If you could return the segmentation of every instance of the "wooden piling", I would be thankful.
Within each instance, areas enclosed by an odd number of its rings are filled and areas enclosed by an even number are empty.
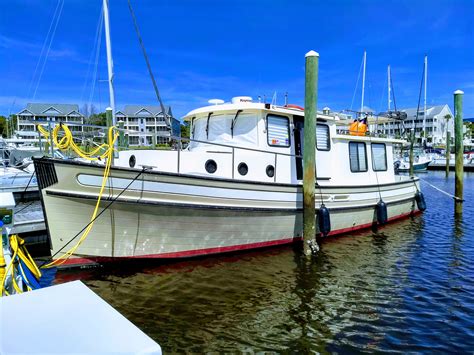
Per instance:
[[[446,172],[445,170],[446,178],[450,177],[449,176],[450,166],[450,148],[451,150],[450,143],[451,135],[449,130],[447,131],[446,146]]]
[[[118,145],[119,150],[126,148],[125,136],[124,127],[124,123],[122,120],[118,122],[119,134],[118,141],[119,139]]]
[[[305,57],[305,97],[304,130],[303,164],[304,168],[303,181],[303,226],[304,254],[308,257],[312,252],[311,246],[314,241],[316,234],[315,186],[316,182],[316,137],[317,103],[318,72],[319,58],[319,54],[313,51],[309,51]]]
[[[463,96],[464,92],[460,90],[454,91],[454,98],[455,120],[454,124],[455,132],[455,195],[458,199],[455,199],[455,214],[459,215],[462,214],[463,186],[464,169],[463,162]]]
[[[113,126],[113,112],[111,107],[107,107],[105,111],[106,111],[106,120],[107,128],[109,128]],[[105,136],[106,137],[106,141],[107,141],[108,133],[108,129]],[[115,152],[112,156],[112,158],[113,160],[115,156]],[[113,165],[113,161],[112,159],[112,163]]]

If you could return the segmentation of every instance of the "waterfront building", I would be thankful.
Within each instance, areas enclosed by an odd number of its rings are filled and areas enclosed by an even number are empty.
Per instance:
[[[149,146],[159,144],[165,144],[169,143],[172,135],[179,136],[180,132],[180,124],[178,120],[174,118],[170,106],[165,106],[166,113],[170,122],[170,126],[166,121],[160,106],[144,105],[125,105],[124,109],[116,112],[116,118],[117,122],[123,121],[125,129],[132,131],[127,133],[130,146]]]
[[[426,115],[421,107],[418,113],[418,118],[416,118],[417,108],[400,109],[401,111],[406,113],[407,117],[403,122],[399,121],[392,121],[380,124],[378,124],[376,128],[375,125],[371,125],[371,130],[375,129],[381,133],[389,137],[400,137],[404,130],[415,129],[415,136],[418,138],[425,136],[427,137],[426,142],[434,144],[445,143],[447,131],[450,131],[452,136],[454,136],[454,115],[447,104],[435,106],[427,107]],[[422,134],[424,118],[425,119],[426,131],[424,135]],[[445,119],[448,114],[451,118],[449,120]]]
[[[26,107],[17,114],[17,129],[15,133],[18,138],[27,139],[38,139],[38,131],[36,126],[32,121],[41,121],[62,122],[67,123],[71,131],[83,133],[83,126],[80,124],[84,124],[85,116],[79,112],[79,106],[75,104],[61,104],[39,103],[28,103]]]

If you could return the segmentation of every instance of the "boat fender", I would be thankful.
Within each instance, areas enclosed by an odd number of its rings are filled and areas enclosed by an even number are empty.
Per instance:
[[[322,203],[317,213],[319,229],[322,235],[325,237],[328,235],[331,230],[330,213],[328,208],[323,204]]]
[[[421,211],[425,211],[427,206],[426,205],[426,204],[423,193],[421,191],[417,191],[415,195],[415,200],[417,204],[418,209]]]
[[[381,199],[377,204],[376,206],[377,222],[381,225],[383,225],[387,223],[388,219],[387,206],[385,202]]]

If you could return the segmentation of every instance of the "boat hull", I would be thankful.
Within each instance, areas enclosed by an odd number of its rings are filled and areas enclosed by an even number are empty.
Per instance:
[[[101,209],[107,208],[97,219],[88,237],[77,250],[77,255],[68,262],[75,263],[106,258],[175,258],[218,253],[290,243],[302,238],[302,187],[297,185],[258,183],[161,173],[153,171],[141,172],[135,169],[113,168],[105,193],[102,198]],[[67,249],[66,245],[90,220],[98,195],[103,167],[93,165],[44,158],[35,161],[48,229],[52,244],[52,253]],[[388,207],[388,217],[391,221],[417,212],[414,196],[417,188],[417,180],[404,179],[399,182],[377,186],[325,186],[318,191],[317,208],[322,200],[330,210],[331,228],[330,236],[376,225],[376,206],[381,194]],[[75,245],[77,238],[68,245]]]

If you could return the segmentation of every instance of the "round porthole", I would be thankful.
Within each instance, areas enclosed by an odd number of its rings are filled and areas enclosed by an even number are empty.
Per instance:
[[[271,178],[274,177],[275,171],[275,169],[273,165],[268,165],[266,168],[266,172],[267,176]]]
[[[217,168],[217,164],[214,160],[210,159],[206,161],[205,166],[206,171],[210,174],[212,174],[216,172]]]
[[[238,171],[240,175],[245,176],[248,172],[248,168],[247,164],[242,162],[238,166]]]
[[[136,157],[133,155],[131,155],[129,159],[129,166],[132,168],[134,168],[136,164]]]

